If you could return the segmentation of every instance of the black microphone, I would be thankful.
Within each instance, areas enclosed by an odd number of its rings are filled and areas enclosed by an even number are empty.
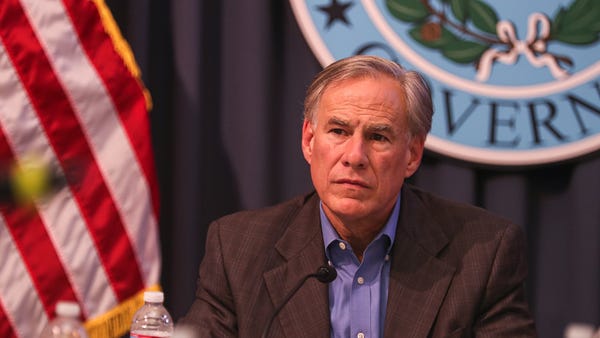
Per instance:
[[[288,302],[292,297],[309,278],[315,278],[321,282],[327,284],[333,281],[337,277],[337,273],[336,269],[332,266],[328,265],[323,265],[318,268],[317,272],[309,274],[302,278],[299,282],[286,296],[282,302],[275,310],[269,319],[267,324],[261,337],[266,338],[272,324],[275,318],[280,311]]]

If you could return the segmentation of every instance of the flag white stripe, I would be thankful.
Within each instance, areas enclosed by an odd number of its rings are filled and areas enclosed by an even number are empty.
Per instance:
[[[132,245],[146,285],[157,283],[159,279],[159,270],[160,253],[159,249],[156,217],[152,209],[151,194],[148,183],[138,163],[130,142],[123,128],[111,98],[93,66],[81,46],[63,3],[58,0],[21,0],[33,28],[46,52],[59,80],[66,90],[92,149],[97,164],[119,211]]]
[[[71,281],[74,282],[74,288],[82,298],[83,308],[85,314],[88,318],[92,318],[109,310],[118,304],[116,295],[110,284],[106,271],[100,260],[92,239],[85,223],[75,203],[70,190],[64,189],[53,195],[47,204],[39,205],[40,214],[57,249],[57,253],[66,269]]]
[[[11,233],[7,228],[4,218],[0,216],[0,257],[2,257],[2,262],[0,265],[0,301],[13,328],[19,337],[37,337],[48,320],[44,307],[35,288],[19,251],[15,246]],[[15,316],[12,314],[20,314]]]
[[[118,303],[114,290],[105,286],[110,285],[105,269],[99,258],[93,241],[87,228],[87,224],[81,214],[78,206],[68,188],[64,188],[42,204],[37,205],[40,217],[46,228],[67,275],[72,284],[75,293],[83,303],[82,312],[87,315],[94,315],[102,313],[113,307]],[[2,77],[0,84],[0,123],[3,127],[7,140],[15,155],[15,160],[34,154],[46,163],[57,163],[58,159],[45,134],[32,104],[7,56],[4,46],[0,41],[0,73]]]

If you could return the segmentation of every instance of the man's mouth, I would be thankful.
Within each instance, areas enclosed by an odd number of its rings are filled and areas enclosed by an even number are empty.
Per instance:
[[[357,187],[366,188],[368,188],[369,187],[367,183],[361,180],[349,179],[338,179],[340,180],[335,180],[336,185],[337,184],[344,185],[349,185]]]

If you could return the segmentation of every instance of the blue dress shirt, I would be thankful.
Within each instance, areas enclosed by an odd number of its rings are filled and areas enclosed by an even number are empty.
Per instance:
[[[327,259],[337,269],[337,277],[329,286],[329,301],[332,338],[368,338],[383,337],[384,322],[386,310],[390,268],[390,252],[395,236],[400,206],[400,196],[399,196],[390,217],[381,231],[367,247],[364,252],[362,262],[360,262],[347,241],[342,240],[327,218],[321,203],[320,208],[321,225]]]

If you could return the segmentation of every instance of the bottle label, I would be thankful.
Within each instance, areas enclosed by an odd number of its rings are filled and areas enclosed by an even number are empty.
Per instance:
[[[130,338],[166,338],[170,337],[170,334],[167,332],[150,332],[146,333],[132,333],[130,334]]]

